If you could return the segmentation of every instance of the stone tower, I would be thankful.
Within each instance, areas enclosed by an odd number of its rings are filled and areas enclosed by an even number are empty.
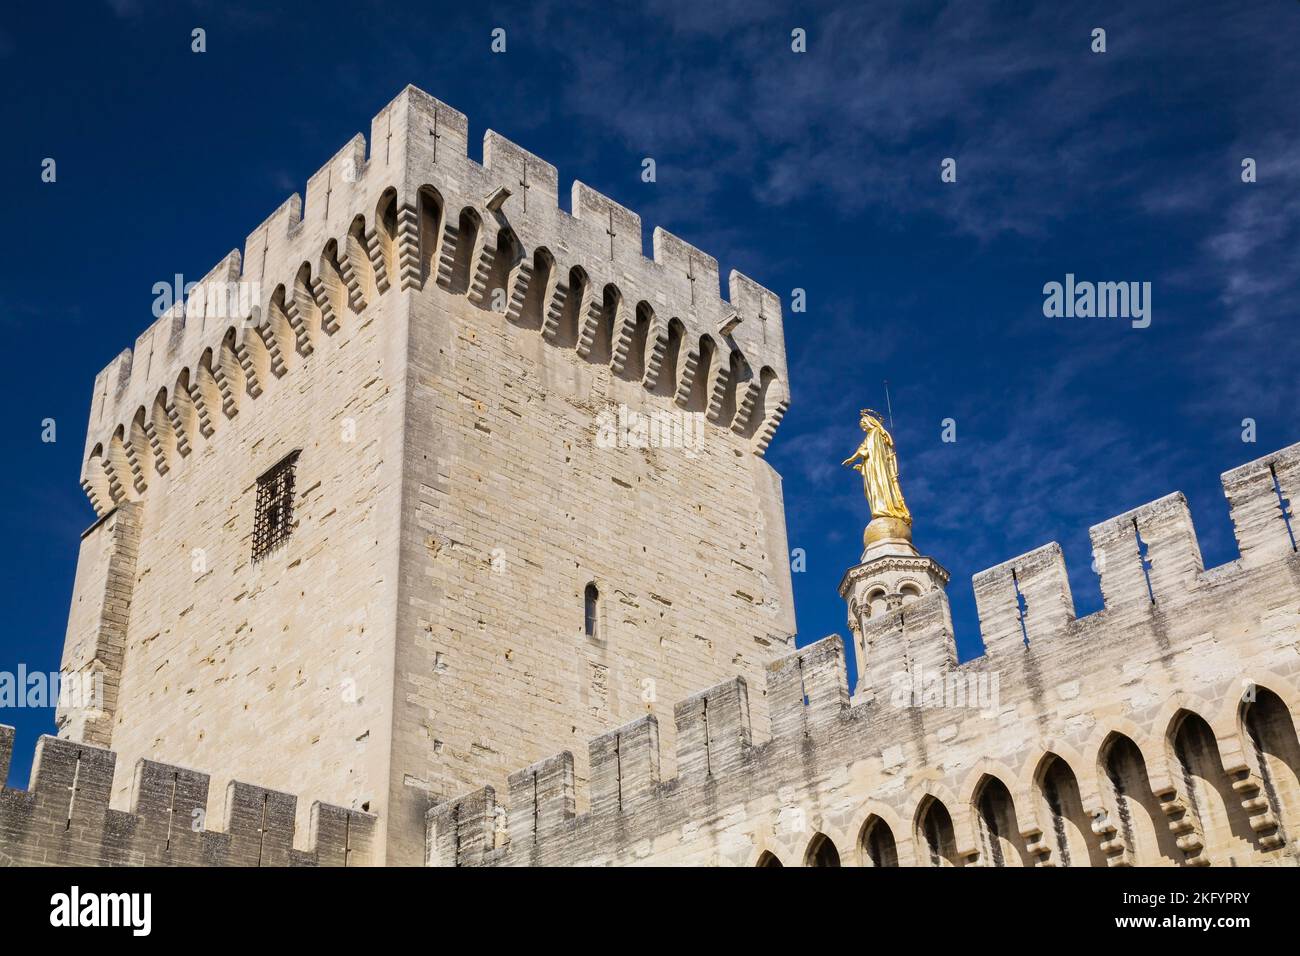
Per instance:
[[[765,665],[790,649],[794,623],[780,479],[762,456],[788,404],[780,298],[733,271],[723,300],[717,261],[659,228],[645,258],[640,217],[578,182],[562,211],[556,169],[489,130],[480,163],[469,157],[466,116],[409,86],[373,120],[369,143],[359,134],[263,224],[95,379],[82,481],[99,518],[83,536],[63,660],[64,673],[103,679],[98,710],[59,713],[60,736],[117,750],[113,802],[125,803],[138,757],[210,770],[215,801],[234,776],[376,814],[380,863],[421,863],[427,808],[472,786],[503,786],[507,773],[617,725],[660,710],[664,740],[673,738],[672,703],[702,686],[739,676],[760,687]]]

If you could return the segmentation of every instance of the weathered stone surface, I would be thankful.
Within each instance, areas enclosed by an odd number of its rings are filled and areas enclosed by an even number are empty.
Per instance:
[[[310,809],[311,828],[301,849],[295,849],[295,796],[232,781],[225,796],[223,830],[212,829],[207,818],[209,776],[187,769],[142,760],[136,765],[129,813],[109,807],[116,755],[110,750],[43,735],[37,745],[29,789],[0,789],[0,865],[114,866],[366,866],[376,861],[376,819],[372,814],[316,803]],[[13,730],[0,726],[0,750],[7,759]],[[0,769],[6,769],[8,760],[0,758]]]
[[[96,379],[82,480],[101,519],[83,541],[63,671],[105,675],[105,708],[60,713],[61,736],[114,749],[121,757],[111,786],[114,806],[125,805],[139,758],[210,768],[209,814],[236,776],[371,812],[379,819],[377,862],[420,863],[425,855],[425,814],[432,804],[487,783],[508,794],[507,774],[569,747],[585,810],[589,739],[738,673],[757,682],[771,656],[789,648],[794,627],[780,478],[761,457],[788,400],[780,299],[735,272],[722,299],[717,261],[658,228],[646,258],[640,217],[581,184],[573,184],[572,216],[559,208],[555,168],[489,131],[482,166],[467,156],[465,116],[409,86],[314,176],[208,276],[201,289],[239,282],[245,299],[231,312],[225,295],[205,290],[158,320]],[[282,547],[254,563],[252,539],[258,476],[297,450],[293,531]],[[599,588],[596,633],[584,627],[584,591]],[[309,831],[308,806],[295,806],[295,831]],[[676,726],[666,718],[658,727],[672,753]]]
[[[974,576],[986,655],[958,666],[942,565],[892,540],[877,541],[842,581],[860,674],[852,701],[838,636],[796,650],[780,479],[762,457],[789,402],[780,299],[733,271],[723,300],[717,261],[659,228],[646,259],[639,216],[576,182],[569,214],[559,209],[557,170],[490,131],[480,165],[467,157],[467,118],[408,87],[320,171],[209,274],[203,288],[242,282],[237,309],[208,291],[162,317],[96,378],[81,482],[101,519],[83,536],[62,671],[103,683],[96,707],[61,706],[58,738],[42,738],[28,790],[0,790],[0,861],[27,864],[337,865],[800,864],[1078,865],[1296,863],[1300,815],[1300,562],[1286,504],[1300,489],[1300,445],[1245,465],[1223,476],[1241,559],[1206,571],[1184,498],[1174,494],[1091,529],[1105,609],[1077,620],[1061,551],[1054,543]],[[297,451],[291,534],[275,552],[251,559],[258,476]],[[0,775],[9,764],[14,734],[0,726]],[[293,792],[336,801],[306,806]]]
[[[1243,557],[1206,571],[1182,495],[1171,495],[1093,528],[1106,607],[1077,620],[1059,547],[1052,543],[973,577],[986,655],[957,666],[947,596],[941,587],[893,605],[858,599],[870,575],[848,576],[842,589],[854,618],[860,681],[851,708],[838,636],[824,639],[769,665],[766,696],[771,723],[756,720],[746,742],[715,763],[701,744],[701,701],[720,695],[720,688],[678,704],[677,715],[694,715],[687,759],[628,812],[603,795],[566,827],[520,851],[512,837],[460,864],[525,865],[820,865],[828,839],[843,865],[1295,865],[1300,859],[1300,758],[1295,717],[1300,711],[1300,565],[1272,478],[1279,476],[1284,499],[1293,494],[1297,445],[1223,475]],[[900,569],[881,566],[882,581]],[[604,736],[591,749],[609,749]]]

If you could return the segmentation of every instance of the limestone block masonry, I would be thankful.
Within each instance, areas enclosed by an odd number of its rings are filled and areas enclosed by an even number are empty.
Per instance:
[[[1176,493],[1095,526],[1091,535],[1104,609],[1077,618],[1060,546],[1052,543],[973,577],[984,656],[958,665],[943,567],[897,535],[875,536],[841,583],[859,670],[852,698],[838,635],[797,650],[780,479],[762,457],[789,402],[779,298],[733,271],[724,301],[716,261],[658,228],[646,259],[639,217],[577,182],[561,211],[555,169],[489,130],[480,163],[468,157],[466,117],[409,86],[355,138],[203,281],[96,378],[81,481],[99,518],[82,537],[61,671],[101,689],[91,708],[69,699],[57,714],[59,736],[40,739],[28,789],[0,789],[0,862],[11,864],[346,865],[1293,865],[1300,860],[1300,558],[1290,503],[1300,495],[1300,444],[1255,460],[1222,476],[1240,557],[1206,570],[1184,497]],[[288,537],[254,556],[259,479],[294,455]],[[15,732],[0,726],[0,780],[9,770]]]
[[[646,714],[702,685],[741,675],[756,683],[772,658],[791,649],[794,623],[780,478],[762,456],[789,402],[780,298],[733,271],[722,299],[717,261],[658,227],[647,259],[639,216],[577,182],[567,212],[559,207],[556,169],[489,130],[479,162],[469,157],[466,116],[409,86],[306,184],[207,275],[185,302],[161,317],[95,379],[81,482],[101,519],[83,535],[62,671],[103,681],[97,710],[59,712],[59,734],[102,773],[110,824],[140,789],[131,771],[143,758],[208,769],[207,818],[219,819],[221,796],[236,778],[328,800],[374,823],[372,863],[423,863],[428,809],[485,782],[504,787],[512,770]],[[297,451],[291,534],[281,547],[255,562],[252,543],[258,477]],[[622,426],[640,416],[694,442],[639,441]],[[300,837],[311,831],[310,808],[279,801]],[[47,805],[39,775],[27,798],[41,813]],[[584,783],[589,773],[585,752],[572,771]]]
[[[129,813],[108,807],[115,766],[114,752],[45,735],[38,741],[29,790],[0,789],[0,865],[49,866],[367,866],[374,860],[376,819],[373,815],[316,802],[310,806],[307,845],[295,849],[296,796],[234,781],[226,788],[221,830],[211,826],[207,818],[210,776],[182,768],[140,759],[135,768]],[[0,780],[7,774],[13,746],[13,728],[0,726]]]
[[[1090,529],[1105,608],[1077,619],[1060,548],[1055,542],[973,577],[985,656],[957,665],[947,594],[940,586],[901,604],[860,602],[845,588],[857,621],[858,693],[849,700],[841,638],[830,636],[769,665],[765,688],[736,677],[679,703],[670,714],[676,729],[676,777],[662,772],[659,735],[669,714],[649,715],[594,739],[589,746],[590,809],[580,814],[573,753],[563,752],[513,774],[503,800],[488,786],[436,808],[428,816],[431,865],[989,865],[993,866],[1294,865],[1300,860],[1300,754],[1295,720],[1300,710],[1300,565],[1289,504],[1300,496],[1300,444],[1229,471],[1222,477],[1241,557],[1205,570],[1184,497],[1176,493]],[[766,695],[767,722],[750,714],[756,695]]]

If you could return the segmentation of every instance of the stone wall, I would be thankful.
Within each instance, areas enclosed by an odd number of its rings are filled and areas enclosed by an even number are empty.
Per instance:
[[[86,696],[80,696],[58,711],[56,721],[64,735],[95,745],[105,745],[110,741],[117,710],[140,539],[140,502],[125,502],[97,522],[82,535],[61,671],[71,679],[81,695],[97,694],[103,696],[92,709],[85,706]]]
[[[625,410],[651,415],[664,401],[598,363],[546,345],[536,330],[520,329],[478,310],[422,299],[416,303],[408,430],[402,592],[399,601],[397,702],[393,813],[403,792],[411,791],[414,822],[423,833],[424,792],[443,799],[486,781],[502,786],[521,753],[528,763],[689,693],[699,683],[741,674],[758,681],[768,660],[788,649],[793,622],[779,481],[766,462],[747,452],[742,437],[710,427],[699,449],[603,447],[596,439],[595,418]],[[601,596],[596,636],[585,634],[584,589],[594,582]],[[584,752],[575,767],[580,782],[588,776]]]
[[[779,476],[761,457],[786,404],[780,300],[736,272],[729,279],[730,301],[720,298],[717,260],[656,228],[653,259],[643,257],[640,217],[576,182],[570,215],[558,207],[557,170],[494,133],[484,136],[484,166],[465,161],[465,118],[437,101],[409,91],[397,106],[405,111],[407,178],[396,236],[410,298],[401,553],[389,814],[389,862],[420,863],[424,855],[424,817],[430,805],[485,781],[504,786],[509,770],[644,713],[653,702],[687,693],[697,680],[759,673],[767,661],[790,646],[794,620]],[[595,634],[587,634],[584,597],[589,584],[598,590]],[[637,419],[670,427],[645,436],[644,448],[634,426]]]
[[[375,818],[369,814],[316,802],[311,805],[304,839],[295,839],[296,796],[234,781],[226,787],[221,831],[208,825],[209,775],[141,759],[134,770],[130,813],[108,808],[116,757],[112,751],[46,736],[38,740],[29,790],[0,789],[0,865],[47,866],[365,866],[374,860]],[[8,772],[14,736],[13,728],[0,725],[0,780]]]
[[[345,805],[382,811],[389,725],[401,451],[403,352],[392,336],[404,321],[401,311],[376,301],[361,316],[347,312],[334,334],[317,333],[310,356],[289,353],[284,377],[268,376],[255,402],[243,387],[233,390],[232,418],[219,409],[211,435],[194,434],[189,455],[173,455],[166,474],[149,473],[147,494],[122,504],[106,521],[121,523],[124,513],[138,512],[138,542],[119,690],[110,735],[81,740],[112,746],[123,758],[114,787],[115,802],[122,805],[131,786],[130,768],[143,756],[214,769],[214,796],[236,775],[282,789],[304,788]],[[259,562],[251,560],[257,477],[297,449],[293,532],[283,546]],[[77,658],[67,657],[63,670],[72,671]]]
[[[770,665],[765,689],[736,679],[596,739],[590,744],[591,810],[580,815],[571,755],[554,756],[512,776],[508,794],[487,788],[433,809],[428,818],[430,862],[443,865],[630,864],[720,865],[1082,865],[1295,865],[1300,859],[1300,752],[1295,725],[1300,709],[1300,561],[1284,505],[1300,491],[1300,446],[1293,446],[1223,475],[1241,558],[1205,570],[1183,496],[1175,494],[1092,528],[1105,607],[1076,619],[1059,546],[1052,544],[974,577],[985,655],[957,666],[947,596],[941,589],[897,609],[863,617],[856,640],[865,680],[850,702],[840,639],[829,637]],[[662,773],[657,735],[669,718],[677,728],[676,777]],[[771,726],[751,722],[750,703],[765,695]]]

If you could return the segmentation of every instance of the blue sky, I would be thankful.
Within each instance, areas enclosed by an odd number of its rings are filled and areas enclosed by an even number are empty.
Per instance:
[[[856,475],[838,464],[857,444],[856,409],[883,406],[882,380],[890,380],[903,480],[920,548],[948,566],[958,644],[965,657],[979,651],[970,575],[1054,539],[1063,545],[1080,614],[1101,605],[1087,542],[1087,526],[1176,489],[1188,494],[1208,566],[1236,557],[1218,473],[1300,438],[1294,364],[1300,270],[1300,3],[977,3],[766,4],[752,0],[613,8],[605,3],[311,5],[276,12],[270,4],[121,1],[26,5],[0,23],[5,148],[0,154],[7,227],[0,238],[0,325],[12,346],[3,385],[3,577],[9,626],[0,634],[0,669],[58,669],[80,533],[94,518],[77,481],[93,376],[151,322],[152,285],[177,273],[201,277],[409,82],[468,114],[473,144],[491,127],[558,166],[563,188],[576,177],[641,213],[647,236],[659,224],[783,295],[805,288],[809,311],[786,316],[793,404],[768,455],[784,477],[790,544],[807,552],[807,571],[793,576],[801,644],[845,628],[836,583],[858,556],[868,511]],[[1152,283],[1152,325],[1143,330],[1118,320],[1044,318],[1042,286],[1069,273],[1082,279]],[[36,734],[53,731],[52,710],[6,709],[0,719],[20,729],[10,781],[24,785]],[[207,53],[190,53],[192,28],[207,30]],[[957,159],[957,183],[939,182],[944,157]],[[641,159],[656,158],[657,183],[641,182]],[[1257,160],[1258,183],[1240,181],[1244,157]],[[57,160],[57,183],[40,182],[43,158]],[[807,53],[790,51],[792,29],[807,30]],[[493,28],[506,29],[507,53],[489,50]],[[956,419],[957,442],[940,441],[942,419]],[[40,441],[44,418],[57,420],[57,442]],[[1107,30],[1105,54],[1090,52],[1095,27]],[[1257,444],[1242,443],[1242,421],[1257,421]]]

